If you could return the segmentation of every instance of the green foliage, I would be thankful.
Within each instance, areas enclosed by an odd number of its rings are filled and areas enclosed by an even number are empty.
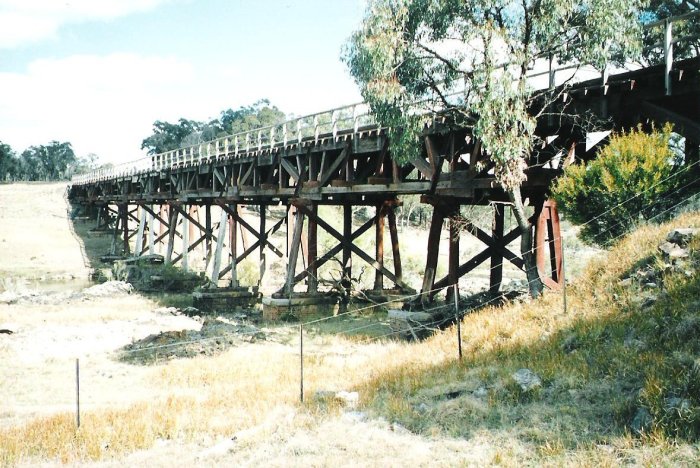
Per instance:
[[[526,73],[535,61],[553,57],[562,63],[576,59],[603,68],[614,57],[620,59],[640,53],[640,28],[637,18],[644,0],[551,0],[541,1],[481,0],[466,2],[462,0],[370,0],[362,27],[353,34],[344,52],[344,59],[380,123],[390,128],[394,158],[402,162],[410,161],[419,149],[416,143],[427,119],[434,111],[449,111],[458,125],[475,124],[474,133],[496,165],[496,177],[506,189],[518,187],[525,178],[525,161],[534,143],[535,116],[529,114],[534,97],[527,85]]]
[[[585,165],[570,165],[554,185],[552,193],[564,214],[575,223],[583,225],[581,236],[586,241],[603,245],[608,244],[628,232],[641,220],[647,220],[667,209],[675,200],[665,195],[682,183],[682,176],[670,177],[676,169],[672,163],[674,155],[669,147],[672,126],[668,125],[660,130],[647,135],[639,129],[612,137],[609,145],[600,150],[596,159]]]
[[[176,124],[162,121],[155,121],[153,125],[153,134],[142,141],[141,149],[147,149],[148,154],[156,154],[198,144],[231,134],[239,133],[258,128],[274,125],[285,120],[285,114],[266,99],[262,99],[249,106],[243,106],[236,110],[229,109],[222,111],[219,119],[215,119],[208,122],[202,122],[180,118]]]
[[[270,126],[278,124],[286,119],[286,115],[266,99],[262,99],[249,106],[243,106],[236,110],[229,109],[222,111],[219,121],[225,134],[234,134],[244,132],[258,128]]]
[[[8,179],[12,179],[15,172],[17,168],[17,160],[14,152],[10,146],[1,142],[0,143],[0,182]]]

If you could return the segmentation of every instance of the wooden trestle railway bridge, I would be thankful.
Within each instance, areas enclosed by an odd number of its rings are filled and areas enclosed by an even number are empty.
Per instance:
[[[375,270],[374,291],[389,289],[400,295],[410,289],[403,280],[395,210],[404,195],[418,194],[433,210],[427,246],[414,246],[427,249],[421,295],[422,303],[431,302],[438,292],[454,284],[480,264],[490,261],[490,287],[497,292],[502,280],[502,265],[505,259],[522,270],[523,258],[506,247],[519,236],[519,230],[504,232],[504,210],[508,197],[495,182],[491,165],[469,128],[453,128],[438,119],[424,131],[422,156],[401,167],[394,160],[385,130],[373,122],[366,106],[361,104],[292,120],[285,123],[150,157],[135,163],[75,177],[68,193],[72,203],[89,206],[100,224],[109,221],[124,254],[151,254],[160,243],[167,263],[187,262],[189,252],[203,244],[207,260],[207,272],[213,283],[239,287],[237,267],[247,256],[258,254],[261,280],[265,272],[267,252],[281,257],[285,254],[269,241],[271,235],[286,225],[288,240],[288,269],[277,294],[287,298],[298,284],[306,282],[306,293],[313,295],[319,291],[318,268],[336,256],[340,256],[346,288],[351,277],[353,257],[363,260]],[[560,101],[568,101],[567,114],[593,113],[617,129],[670,121],[687,140],[687,157],[696,159],[700,140],[700,60],[669,61],[665,64],[581,82],[569,88]],[[552,288],[562,281],[562,259],[557,208],[547,200],[548,188],[567,160],[592,158],[596,149],[582,129],[574,123],[544,118],[538,122],[537,133],[545,143],[531,154],[522,194],[533,208],[534,246],[541,277]],[[488,233],[458,216],[461,205],[494,205],[492,230]],[[459,239],[466,231],[484,243],[484,249],[464,263],[459,264]],[[449,220],[449,246],[447,276],[436,278],[440,236],[444,221]],[[342,206],[343,226],[337,230],[318,213],[319,205]],[[358,206],[374,207],[374,216],[356,229],[352,225],[352,208]],[[358,237],[372,228],[375,233],[374,252],[367,252],[356,245]],[[241,216],[242,205],[258,207],[259,225],[253,226]],[[319,227],[335,239],[336,245],[320,253],[318,238]],[[266,206],[285,205],[287,216],[268,221]],[[384,261],[386,223],[390,232],[393,266]],[[254,242],[241,245],[244,230],[254,237]]]

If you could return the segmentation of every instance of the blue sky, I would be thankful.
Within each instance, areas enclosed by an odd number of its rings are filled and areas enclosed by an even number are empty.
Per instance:
[[[118,162],[141,158],[140,141],[150,134],[153,120],[175,120],[181,117],[202,120],[217,117],[221,110],[247,105],[266,97],[286,113],[306,114],[360,101],[359,93],[344,64],[340,60],[341,48],[363,17],[364,0],[30,0],[0,0],[0,140],[11,145],[17,151],[53,140],[70,141],[79,156],[95,152],[103,161]]]

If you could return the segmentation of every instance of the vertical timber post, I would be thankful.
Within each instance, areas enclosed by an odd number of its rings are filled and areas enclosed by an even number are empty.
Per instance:
[[[307,266],[308,270],[307,289],[308,293],[316,293],[318,290],[318,272],[315,264],[317,257],[318,250],[317,241],[317,223],[313,217],[308,217],[308,223],[307,227],[308,235],[308,262]],[[310,208],[315,218],[318,214],[318,204],[312,202],[312,203]]]
[[[205,205],[205,266],[206,264],[205,272],[208,267],[211,260],[212,254],[212,228],[211,207],[211,203],[207,202]]]
[[[260,238],[261,240],[259,250],[259,277],[258,286],[261,287],[266,270],[266,243],[267,239],[266,230],[266,205],[262,204],[260,206]]]
[[[421,293],[421,301],[425,306],[431,298],[435,278],[439,252],[440,237],[444,218],[444,213],[441,206],[435,204],[433,207],[433,213],[429,232],[426,263]]]
[[[168,241],[166,249],[165,262],[167,264],[171,264],[173,252],[174,250],[175,238],[177,234],[178,210],[172,208],[174,207],[168,205],[168,211],[167,209],[168,217]]]
[[[123,250],[124,256],[128,256],[130,252],[129,241],[129,220],[128,203],[120,204],[120,214],[122,218],[123,238]]]
[[[451,287],[447,289],[447,300],[453,300],[458,304],[459,298],[458,280],[459,256],[459,249],[460,233],[458,216],[459,212],[458,208],[452,211],[449,220],[449,240],[448,263],[448,282]]]
[[[230,286],[234,288],[238,287],[237,270],[237,255],[238,233],[238,221],[234,216],[230,215],[229,218],[230,254],[231,260],[231,277]],[[228,205],[232,212],[238,214],[238,204]]]
[[[379,204],[376,206],[375,233],[375,245],[376,261],[379,268],[383,268],[384,264],[384,234],[385,222],[384,218],[385,214],[384,204]],[[376,291],[382,291],[384,287],[383,280],[384,277],[380,270],[376,270],[375,274],[374,289]]]
[[[144,250],[144,236],[146,225],[147,214],[145,209],[139,207],[140,211],[139,224],[136,238],[135,249],[135,255],[140,256],[142,251]]]
[[[664,23],[664,41],[665,77],[664,84],[665,82],[665,94],[669,97],[672,93],[672,83],[671,74],[673,63],[673,45],[672,22],[665,18]]]
[[[76,374],[76,424],[78,430],[81,426],[80,411],[80,371],[79,358],[76,358],[75,366]]]
[[[394,266],[394,272],[397,280],[402,281],[402,267],[399,242],[396,220],[396,216],[393,205],[387,209],[387,215],[391,240]]]
[[[182,268],[185,272],[189,271],[188,255],[189,251],[190,233],[191,228],[189,218],[183,215],[182,223],[183,227],[182,228]],[[192,212],[185,207],[185,212]]]
[[[343,207],[343,238],[344,242],[343,246],[342,265],[343,270],[342,281],[342,285],[349,296],[351,289],[352,267],[352,262],[351,249],[349,244],[352,234],[352,205],[346,203]]]
[[[492,236],[494,243],[491,255],[490,282],[489,292],[493,294],[497,293],[500,289],[502,283],[503,273],[503,256],[500,250],[502,246],[502,242],[504,231],[504,206],[500,204],[493,204],[493,211]]]
[[[148,230],[148,253],[151,255],[155,254],[155,234],[154,227],[155,219],[152,213],[150,211],[147,216]],[[154,205],[150,205],[151,211],[154,211]]]
[[[211,281],[213,285],[218,286],[219,275],[221,264],[221,258],[225,241],[228,215],[224,209],[221,209],[220,219],[218,233],[214,255],[211,276]],[[207,205],[209,209],[212,205]]]
[[[293,290],[293,282],[296,269],[296,265],[298,258],[298,254],[301,248],[301,242],[304,220],[304,216],[302,211],[296,208],[294,219],[294,228],[292,242],[289,253],[288,266],[285,290],[290,298],[290,308],[291,306],[291,298]]]

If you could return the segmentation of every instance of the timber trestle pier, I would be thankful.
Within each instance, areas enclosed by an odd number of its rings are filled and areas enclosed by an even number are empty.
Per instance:
[[[166,263],[191,268],[193,251],[202,249],[206,274],[213,286],[256,289],[268,273],[268,255],[284,258],[287,268],[267,302],[293,304],[328,297],[329,281],[320,274],[322,267],[337,262],[341,273],[334,286],[349,292],[359,262],[375,274],[371,291],[378,297],[404,297],[414,292],[404,279],[400,245],[401,241],[396,211],[406,195],[420,195],[421,202],[433,206],[427,245],[408,239],[411,249],[424,249],[427,253],[420,290],[410,301],[413,306],[428,307],[442,290],[448,292],[479,265],[489,262],[489,290],[497,293],[503,281],[503,265],[506,261],[523,271],[524,261],[507,245],[520,237],[520,229],[505,230],[504,218],[510,199],[495,181],[492,163],[469,128],[454,128],[444,116],[436,115],[424,131],[420,156],[400,166],[391,152],[388,132],[373,121],[366,104],[357,104],[154,156],[120,166],[74,177],[69,193],[70,202],[85,206],[100,225],[114,231],[114,253],[126,256],[162,252]],[[670,121],[686,140],[687,161],[697,158],[700,135],[700,67],[698,58],[588,80],[566,88],[555,105],[575,115],[594,115],[611,130]],[[542,142],[531,153],[522,195],[529,205],[538,272],[546,285],[555,289],[563,281],[561,240],[556,206],[547,199],[550,184],[569,162],[594,158],[596,146],[604,137],[594,139],[574,120],[540,118],[536,131]],[[464,215],[463,206],[492,205],[492,229],[482,229]],[[484,243],[483,250],[460,262],[460,238],[469,235]],[[242,284],[239,266],[252,257],[258,263],[258,284]],[[440,239],[446,222],[449,229],[446,275],[439,276]],[[287,235],[286,249],[271,243],[272,235],[283,228]],[[352,222],[355,207],[366,207],[370,215],[360,223]],[[373,230],[372,249],[361,248],[357,239]],[[242,214],[245,206],[257,213],[255,222]],[[328,206],[336,207],[333,219],[320,213]],[[321,229],[332,242],[318,242]],[[550,71],[550,86],[557,86]]]

